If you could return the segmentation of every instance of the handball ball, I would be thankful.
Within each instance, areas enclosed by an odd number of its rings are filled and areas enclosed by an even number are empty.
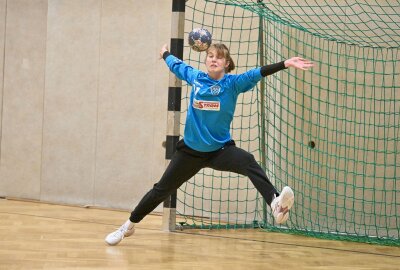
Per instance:
[[[208,30],[206,29],[199,28],[195,28],[189,33],[188,40],[190,47],[194,50],[198,52],[204,51],[208,49],[211,44],[212,40],[212,36]]]

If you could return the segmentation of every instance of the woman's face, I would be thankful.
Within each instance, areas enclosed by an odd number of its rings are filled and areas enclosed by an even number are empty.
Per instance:
[[[216,49],[212,48],[208,50],[205,64],[209,75],[212,78],[217,80],[222,78],[224,76],[225,72],[225,68],[227,68],[229,64],[229,63],[225,58],[220,56],[218,57]]]

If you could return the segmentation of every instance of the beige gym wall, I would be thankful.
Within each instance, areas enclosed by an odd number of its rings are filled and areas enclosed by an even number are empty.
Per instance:
[[[41,179],[41,156],[43,113],[43,103],[46,53],[46,33],[47,1],[43,0],[39,1],[17,0],[13,1],[4,1],[1,13],[5,19],[5,32],[3,100],[1,149],[1,191],[2,195],[36,199],[40,199]]]
[[[3,44],[5,44],[4,85],[0,99],[3,105],[2,113],[0,171],[0,196],[34,199],[62,203],[130,209],[159,178],[165,167],[165,150],[161,144],[165,139],[167,102],[168,70],[163,61],[159,60],[159,49],[163,43],[169,43],[172,1],[106,0],[37,0],[1,0],[0,5],[0,62],[3,69]]]

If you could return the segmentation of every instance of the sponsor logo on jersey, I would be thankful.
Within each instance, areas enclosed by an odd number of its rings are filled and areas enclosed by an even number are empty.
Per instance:
[[[212,95],[216,96],[220,93],[221,87],[219,85],[215,85],[211,87],[211,91]]]
[[[220,102],[218,101],[210,101],[198,100],[194,99],[193,102],[193,108],[201,110],[214,111],[220,111]]]

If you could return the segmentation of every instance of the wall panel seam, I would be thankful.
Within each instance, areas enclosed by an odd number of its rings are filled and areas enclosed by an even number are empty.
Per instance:
[[[99,33],[98,54],[98,60],[97,81],[97,92],[96,113],[96,124],[95,133],[94,154],[94,164],[93,177],[92,196],[92,200],[91,204],[95,206],[96,194],[96,188],[97,166],[97,159],[98,141],[99,129],[98,131],[99,123],[99,97],[100,87],[100,83],[101,55],[102,33],[102,22],[103,0],[100,0],[99,21]]]
[[[4,112],[3,107],[4,109],[4,85],[5,75],[4,77],[5,72],[5,68],[6,54],[5,55],[6,50],[7,24],[7,4],[8,0],[6,0],[5,7],[4,26],[4,35],[3,54],[3,72],[2,77],[3,75],[2,87],[1,92],[2,100],[0,110],[1,110],[0,129],[0,172],[1,174],[2,154],[2,147],[3,139],[2,141],[3,135],[2,137],[3,131],[3,126]]]
[[[43,86],[42,115],[42,128],[40,154],[40,165],[39,186],[39,200],[41,200],[42,196],[42,190],[43,170],[43,154],[44,136],[45,116],[45,108],[46,86],[47,56],[47,45],[48,27],[48,23],[49,5],[49,1],[47,0],[47,4],[46,25],[46,33],[45,41],[46,39],[45,46],[44,73]]]

